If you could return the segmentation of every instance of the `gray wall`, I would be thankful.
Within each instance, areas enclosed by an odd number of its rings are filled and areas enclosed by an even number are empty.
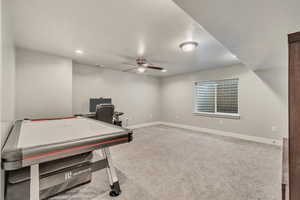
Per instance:
[[[16,116],[18,119],[27,118],[57,117],[72,113],[72,60],[56,56],[49,55],[39,52],[22,49],[17,49],[16,54]]]
[[[73,69],[73,112],[76,113],[88,112],[89,106],[89,98],[94,97],[111,97],[115,105],[117,110],[125,112],[124,123],[128,117],[128,123],[129,125],[154,121],[158,121],[160,118],[160,81],[156,78],[150,77],[129,73],[102,69],[98,67],[79,64],[74,64]]]
[[[177,123],[205,128],[214,129],[236,133],[275,139],[279,139],[283,136],[286,136],[288,131],[288,125],[287,82],[287,69],[273,69],[254,72],[243,66],[233,66],[230,67],[212,70],[205,70],[194,73],[185,74],[162,79],[161,91],[162,111],[161,110],[162,121]],[[193,81],[206,80],[218,80],[228,78],[239,78],[240,83],[239,90],[239,106],[241,118],[239,120],[201,116],[192,114],[193,110]]]

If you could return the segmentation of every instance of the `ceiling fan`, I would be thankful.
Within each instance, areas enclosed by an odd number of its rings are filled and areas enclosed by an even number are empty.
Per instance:
[[[136,59],[136,63],[135,65],[133,64],[123,63],[129,66],[131,66],[131,68],[124,70],[122,71],[126,72],[136,70],[141,73],[143,73],[147,70],[155,70],[163,72],[166,72],[167,70],[161,67],[157,66],[154,65],[149,62],[143,57],[139,57]]]

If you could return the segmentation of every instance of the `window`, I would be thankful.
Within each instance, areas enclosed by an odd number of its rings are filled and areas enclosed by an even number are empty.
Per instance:
[[[226,116],[239,117],[238,108],[238,79],[228,79],[224,80],[208,81],[195,82],[194,85],[195,94],[194,105],[194,112],[197,114],[205,114],[219,116]]]

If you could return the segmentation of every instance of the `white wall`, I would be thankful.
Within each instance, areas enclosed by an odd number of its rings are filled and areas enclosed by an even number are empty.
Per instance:
[[[71,60],[30,50],[18,48],[16,52],[16,119],[25,118],[56,117],[76,113],[87,113],[89,110],[89,99],[92,97],[111,97],[118,111],[126,112],[123,118],[125,125],[127,117],[129,125],[156,121],[160,119],[160,80],[156,78],[121,72],[104,69],[98,67],[79,64],[73,64]]]
[[[16,118],[33,117],[51,117],[76,113],[86,113],[89,109],[89,97],[111,97],[117,110],[125,112],[123,119],[125,124],[128,117],[130,125],[155,121],[163,121],[177,123],[205,128],[214,129],[246,135],[277,139],[287,135],[288,120],[287,113],[287,69],[271,69],[253,72],[244,66],[235,66],[180,75],[160,79],[146,76],[109,70],[93,66],[72,63],[69,59],[59,57],[22,49],[17,49],[16,102]],[[239,94],[239,104],[241,120],[215,118],[193,115],[193,81],[202,80],[214,80],[238,77],[240,81]]]
[[[1,118],[2,112],[2,74],[3,62],[2,57],[3,45],[2,30],[3,32],[2,24],[3,26],[2,18],[3,20],[2,13],[3,15],[2,6],[2,0],[0,0],[0,8],[1,12],[0,17],[0,47],[1,45],[0,52],[0,78],[1,76],[0,85],[0,123],[1,121],[0,126],[0,145],[1,143],[0,147],[2,147],[2,117]],[[2,188],[0,186],[0,192]],[[1,199],[3,197],[1,196],[0,196]],[[2,195],[1,191],[0,194],[1,195]],[[0,157],[1,159],[1,155]],[[1,160],[0,162],[1,164]],[[0,175],[1,177],[1,173]]]
[[[287,135],[288,131],[287,77],[287,69],[273,69],[262,71],[253,72],[244,66],[232,66],[232,67],[210,70],[205,70],[194,73],[185,74],[162,79],[161,92],[162,106],[161,116],[162,114],[162,121],[177,123],[205,128],[214,129],[241,134],[275,139],[279,139]],[[201,116],[192,114],[193,110],[193,81],[206,80],[218,80],[228,78],[239,78],[240,85],[239,90],[239,106],[241,118],[239,120],[233,119],[227,119]],[[276,130],[272,132],[272,126],[276,126]]]
[[[9,10],[7,4],[8,1],[0,1],[1,19],[1,60],[0,64],[1,68],[0,78],[1,76],[0,85],[0,107],[1,114],[0,112],[1,124],[0,130],[1,140],[1,148],[4,141],[12,124],[15,119],[14,111],[15,103],[15,60],[14,41],[12,35],[12,31],[10,25],[10,21]],[[0,180],[1,178],[0,199],[3,199],[4,191],[4,174],[1,170]],[[1,158],[0,163],[1,165]]]
[[[78,64],[74,64],[73,69],[73,113],[84,113],[89,111],[89,99],[92,97],[111,97],[115,105],[117,110],[125,112],[123,119],[129,118],[129,125],[160,120],[160,83],[157,78],[134,74],[102,69],[98,67]]]
[[[15,119],[15,57],[14,42],[12,34],[9,12],[7,1],[3,1],[2,4],[2,44],[2,71],[1,82],[2,86],[1,91],[1,104],[2,108],[1,113],[1,129],[2,131],[1,144],[6,136],[10,127]]]
[[[72,60],[56,56],[49,55],[39,52],[22,49],[17,49],[16,54],[16,119],[29,118],[58,117],[70,114],[72,113]]]
[[[2,0],[0,0],[0,8],[1,12],[0,17],[0,47],[1,45],[0,52],[0,78],[1,76],[0,84],[0,123],[0,146],[2,150],[2,145],[3,141],[2,136],[3,138],[2,129],[2,116],[1,118],[2,112],[2,67],[3,69],[2,54],[3,49],[2,32],[3,31],[2,24],[3,26],[2,17],[3,12],[2,9]],[[4,180],[5,182],[4,172],[3,170],[0,170],[0,199],[4,199]],[[2,165],[1,158],[1,154],[0,157],[0,165]]]

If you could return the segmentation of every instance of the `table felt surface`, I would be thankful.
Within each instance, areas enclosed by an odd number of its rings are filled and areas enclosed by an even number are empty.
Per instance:
[[[19,139],[18,142],[18,148],[27,148],[35,146],[51,144],[64,142],[78,140],[91,137],[112,135],[124,131],[122,128],[115,127],[98,121],[81,117],[75,117],[77,118],[66,119],[52,120],[32,121],[28,120],[24,120],[21,126]]]

